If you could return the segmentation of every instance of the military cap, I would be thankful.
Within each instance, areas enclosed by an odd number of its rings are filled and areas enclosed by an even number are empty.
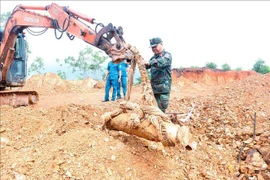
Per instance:
[[[156,46],[161,43],[164,42],[158,37],[150,39],[150,47],[152,47]]]

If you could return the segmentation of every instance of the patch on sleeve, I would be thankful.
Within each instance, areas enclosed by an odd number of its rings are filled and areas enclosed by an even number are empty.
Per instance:
[[[163,57],[170,59],[172,58],[170,53],[165,53]]]

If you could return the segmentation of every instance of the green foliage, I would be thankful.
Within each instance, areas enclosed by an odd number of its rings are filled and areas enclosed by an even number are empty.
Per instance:
[[[142,81],[141,76],[136,78],[136,83],[133,85],[137,85],[141,84]]]
[[[11,14],[10,10],[9,12],[4,13],[0,15],[0,28],[3,29],[4,29],[6,23]]]
[[[233,70],[237,71],[241,71],[243,69],[240,67],[238,67]]]
[[[78,77],[79,79],[83,79],[87,77],[89,72],[100,73],[101,73],[104,71],[103,64],[107,59],[108,56],[103,54],[103,52],[101,51],[95,51],[90,47],[88,46],[79,52],[79,56],[76,60],[73,56],[69,56],[68,58],[64,59],[65,64],[66,64],[72,69],[72,73],[76,72],[80,72]]]
[[[61,64],[59,65],[62,66],[64,65],[62,64],[60,59],[59,60],[57,57],[56,62]]]
[[[270,66],[266,66],[265,69],[265,74],[270,73]]]
[[[30,73],[35,74],[39,74],[43,73],[40,71],[45,70],[44,64],[44,60],[40,57],[37,57],[30,66],[29,70],[28,68],[29,75]]]
[[[260,59],[259,58],[253,66],[253,69],[251,69],[259,73],[264,74],[269,73],[270,71],[270,67],[266,65],[264,60]]]
[[[222,65],[222,69],[225,71],[227,71],[231,70],[231,68],[229,64],[226,63]]]
[[[189,68],[200,68],[197,66],[192,66]]]
[[[57,58],[56,60],[57,64],[58,62],[60,67],[61,68],[61,70],[57,70],[57,75],[61,77],[63,79],[67,79],[67,74],[69,73],[62,70],[63,69],[65,69],[64,66],[63,62],[62,64],[61,61],[61,60]]]
[[[216,64],[212,62],[207,62],[206,65],[206,67],[213,69],[216,69],[217,68],[217,64]]]
[[[66,78],[67,80],[67,76],[66,72],[62,71],[63,70],[58,70],[57,73],[58,76],[65,80]]]

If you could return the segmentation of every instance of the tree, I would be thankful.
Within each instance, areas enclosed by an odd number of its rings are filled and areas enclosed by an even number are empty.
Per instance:
[[[0,15],[0,28],[3,29],[4,29],[6,23],[11,14],[10,10],[9,12],[4,13]]]
[[[72,73],[77,72],[79,72],[79,79],[83,79],[87,77],[90,72],[95,73],[101,73],[104,71],[103,64],[106,60],[107,60],[108,56],[103,54],[105,52],[99,51],[95,51],[90,47],[88,46],[79,52],[79,55],[77,59],[76,59],[72,56],[67,57],[69,58],[64,59],[64,62],[72,69]]]
[[[137,85],[141,84],[142,81],[141,76],[136,78],[136,83],[133,85]]]
[[[63,79],[67,79],[67,73],[61,69],[64,69],[62,68],[59,70],[57,70],[57,75]],[[63,67],[63,65],[57,57],[56,62],[59,63],[60,63],[60,67]]]
[[[212,62],[207,62],[206,65],[206,67],[213,69],[216,69],[217,68],[217,64],[216,64]]]
[[[270,72],[270,66],[266,66],[265,69],[265,74]]]
[[[36,58],[30,66],[30,68],[28,70],[28,74],[39,74],[43,73],[40,71],[45,70],[44,64],[44,60],[40,57],[36,57]]]
[[[266,65],[264,60],[260,59],[259,58],[253,66],[253,69],[251,69],[259,73],[264,74],[269,73],[270,71],[270,67]]]
[[[225,71],[227,71],[231,70],[231,66],[230,68],[229,64],[226,63],[222,65],[222,69]]]
[[[63,70],[58,70],[57,73],[58,76],[62,78],[60,79],[65,79],[63,80],[67,79],[67,75],[66,72],[62,71]]]
[[[240,67],[238,67],[233,70],[238,71],[242,70],[242,68]]]

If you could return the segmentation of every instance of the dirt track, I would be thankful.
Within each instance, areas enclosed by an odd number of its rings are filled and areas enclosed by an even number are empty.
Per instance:
[[[102,122],[101,115],[106,112],[111,111],[119,105],[119,101],[102,103],[104,95],[104,89],[94,88],[96,82],[91,79],[69,82],[62,81],[59,77],[53,74],[39,75],[29,79],[24,89],[36,89],[40,95],[40,102],[34,106],[16,108],[1,106],[1,179],[103,179],[118,179],[147,180],[158,179],[162,180],[177,179],[232,179],[244,174],[250,177],[270,178],[270,168],[268,163],[267,169],[259,173],[243,172],[246,166],[238,164],[239,152],[243,142],[253,136],[253,116],[256,111],[257,118],[256,131],[257,138],[261,133],[270,131],[270,74],[260,75],[253,72],[223,73],[202,70],[198,71],[174,72],[173,83],[170,105],[167,112],[175,112],[186,113],[193,102],[195,106],[190,122],[186,123],[191,129],[195,139],[198,144],[196,150],[188,151],[179,147],[164,147],[159,143],[150,142],[121,132],[107,131],[101,130]],[[140,102],[140,86],[132,88],[131,101]],[[266,142],[266,146],[270,147],[270,136]],[[250,146],[243,150],[244,155]]]

